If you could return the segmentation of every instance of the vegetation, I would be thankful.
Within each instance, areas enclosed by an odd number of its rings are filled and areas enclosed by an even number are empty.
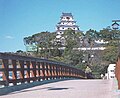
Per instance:
[[[89,71],[91,70],[93,74],[95,74],[98,79],[100,76],[100,74],[105,74],[106,72],[107,66],[111,63],[115,63],[120,49],[118,49],[118,47],[120,39],[120,31],[118,30],[113,30],[109,28],[104,28],[98,32],[95,30],[89,29],[86,33],[80,32],[75,32],[75,31],[70,29],[65,31],[63,35],[59,38],[56,38],[56,34],[55,32],[49,33],[51,32],[43,32],[35,34],[31,36],[27,37],[24,38],[24,42],[26,46],[29,45],[33,45],[37,46],[36,49],[36,51],[29,51],[29,54],[30,52],[32,56],[36,56],[38,57],[45,58],[58,61],[64,62],[68,64],[72,65],[85,71],[89,69]],[[103,51],[93,51],[92,48],[94,47],[96,39],[97,40],[102,40],[107,43],[102,44],[100,45],[107,48]],[[90,47],[91,50],[87,51],[78,50],[82,47]],[[17,52],[22,52],[20,51],[19,51]],[[93,54],[93,58],[92,56]]]

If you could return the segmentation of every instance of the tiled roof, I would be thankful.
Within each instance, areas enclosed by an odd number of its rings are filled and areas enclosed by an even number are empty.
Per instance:
[[[62,13],[62,16],[72,16],[73,18],[72,13]]]
[[[57,27],[80,27],[77,25],[57,25]]]
[[[76,23],[76,21],[61,21],[57,24],[59,24],[63,22],[69,22]]]
[[[55,32],[64,32],[66,30],[58,30]],[[82,32],[79,30],[73,30],[76,32]]]

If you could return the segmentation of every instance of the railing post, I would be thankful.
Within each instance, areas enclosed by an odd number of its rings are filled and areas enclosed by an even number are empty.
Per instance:
[[[55,79],[55,67],[52,63],[52,67],[53,79]]]
[[[50,63],[47,63],[48,72],[48,76],[50,80],[51,79],[50,76],[51,78],[50,67]]]
[[[69,77],[69,71],[68,66],[66,66],[66,70],[67,78]]]
[[[45,69],[44,62],[41,62],[42,66],[42,80],[45,80]]]
[[[117,79],[118,83],[118,89],[120,89],[120,58],[118,58],[118,60],[116,64],[115,71],[115,75]]]
[[[60,67],[59,70],[60,75],[59,76],[61,80],[62,77],[62,71],[61,73],[62,69],[61,65],[58,66]]]
[[[34,82],[35,80],[36,82],[36,62],[35,61],[31,61],[31,66],[32,70],[31,68],[31,74]]]
[[[52,64],[49,64],[50,69],[49,67],[50,74],[50,78],[51,80],[53,76],[52,73]]]
[[[9,67],[8,59],[3,59],[2,62],[2,68],[4,69],[3,74],[3,81],[5,81],[5,86],[9,86],[9,70],[7,69],[9,69],[8,65]]]
[[[27,82],[30,83],[30,61],[26,61],[27,72],[26,73]]]
[[[24,70],[25,72],[24,68],[25,64],[24,66],[24,61],[23,60],[19,60],[20,71],[19,75],[20,73],[20,79],[23,84],[25,82],[24,77]]]
[[[37,71],[36,74],[37,72],[38,81],[40,81],[40,62],[37,62]]]
[[[66,78],[66,67],[64,65],[64,78]]]
[[[58,65],[57,64],[55,65],[56,69],[55,68],[56,75],[56,79],[58,79]]]
[[[64,69],[62,65],[61,68],[61,78],[64,78]]]
[[[48,63],[46,63],[46,78],[48,81],[49,75]]]
[[[59,80],[60,78],[60,65],[58,65],[57,67],[58,75]]]
[[[14,81],[13,80],[13,85],[17,85],[17,80],[16,82],[17,78],[17,69],[16,60],[12,60],[12,65],[13,69],[12,74],[12,78]]]

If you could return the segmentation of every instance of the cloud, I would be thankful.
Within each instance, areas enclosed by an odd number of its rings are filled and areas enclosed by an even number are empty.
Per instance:
[[[5,36],[6,39],[14,39],[14,37],[7,35],[9,36]]]

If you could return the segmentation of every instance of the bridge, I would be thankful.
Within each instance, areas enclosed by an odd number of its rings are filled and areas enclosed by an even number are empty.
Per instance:
[[[1,67],[0,68],[0,72],[2,76],[0,80],[0,87],[1,85],[0,92],[0,98],[18,98],[22,97],[23,98],[27,97],[34,98],[32,97],[41,98],[74,98],[72,97],[79,98],[97,98],[95,97],[104,98],[115,98],[120,94],[116,92],[117,88],[117,83],[113,83],[116,81],[114,80],[97,80],[92,78],[94,77],[90,74],[88,74],[81,70],[68,65],[61,62],[57,62],[45,59],[41,59],[37,58],[22,56],[14,55],[10,54],[0,53],[0,63]]]

